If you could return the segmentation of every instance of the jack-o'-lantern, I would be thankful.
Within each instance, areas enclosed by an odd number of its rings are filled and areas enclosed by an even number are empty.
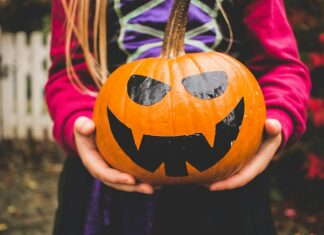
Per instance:
[[[158,58],[146,58],[122,66],[112,73],[102,88],[97,98],[95,109],[94,118],[96,125],[96,141],[99,151],[111,166],[123,172],[127,172],[142,181],[154,184],[175,184],[206,183],[216,180],[225,178],[238,172],[253,156],[261,143],[264,123],[266,118],[264,101],[262,93],[255,78],[247,68],[235,59],[225,54],[214,52],[208,52],[185,54],[183,50],[186,12],[190,1],[186,0],[176,0],[170,18],[166,31],[162,56]]]

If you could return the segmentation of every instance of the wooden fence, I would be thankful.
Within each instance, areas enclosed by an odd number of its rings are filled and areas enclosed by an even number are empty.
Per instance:
[[[44,99],[44,85],[47,79],[49,62],[49,37],[44,35],[40,32],[34,32],[28,38],[25,32],[19,32],[15,34],[10,33],[0,32],[0,139],[24,138],[31,137],[40,140],[47,138],[51,138],[52,123],[48,114]]]

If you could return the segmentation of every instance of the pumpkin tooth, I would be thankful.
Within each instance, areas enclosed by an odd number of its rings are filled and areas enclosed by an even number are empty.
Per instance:
[[[202,133],[205,137],[205,138],[212,149],[214,147],[215,131],[215,126],[212,127],[206,130]]]
[[[132,130],[132,133],[135,145],[136,145],[137,150],[139,150],[142,140],[144,134],[139,131],[135,130]]]

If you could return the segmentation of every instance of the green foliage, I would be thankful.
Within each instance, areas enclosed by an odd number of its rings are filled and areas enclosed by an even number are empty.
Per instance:
[[[323,146],[324,134],[324,13],[324,0],[285,0],[289,20],[293,28],[299,47],[302,60],[307,64],[311,72],[312,86],[311,97],[308,103],[308,115],[307,130],[301,140],[292,147],[288,149],[281,154],[281,160],[273,164],[272,171],[272,181],[271,197],[273,202],[277,202],[284,198],[291,203],[293,201],[297,208],[301,208],[307,213],[313,215],[319,215],[324,208],[323,194],[324,190],[324,150]]]
[[[313,51],[317,51],[319,47],[318,42],[318,34],[323,33],[324,25],[324,0],[285,0],[286,7],[290,22],[293,27],[295,35],[299,45],[300,50],[302,54],[308,52]]]
[[[0,24],[3,30],[6,31],[16,32],[19,31],[25,31],[29,33],[36,30],[40,30],[48,32],[49,30],[50,0],[2,0],[0,3]]]

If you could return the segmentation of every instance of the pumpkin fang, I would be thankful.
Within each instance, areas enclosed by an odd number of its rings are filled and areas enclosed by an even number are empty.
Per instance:
[[[139,131],[134,131],[136,130],[132,129],[132,133],[133,139],[137,149],[138,151],[140,148],[140,147],[144,134]]]
[[[139,166],[151,172],[155,172],[164,162],[166,176],[175,177],[188,176],[188,172],[186,162],[187,162],[196,169],[201,172],[206,170],[214,165],[223,158],[232,147],[231,143],[237,139],[243,119],[245,106],[243,97],[240,101],[236,106],[223,120],[216,124],[214,135],[213,147],[210,143],[211,136],[206,136],[202,133],[196,133],[192,135],[172,136],[161,136],[139,135],[137,132],[134,137],[134,132],[124,124],[107,108],[107,114],[112,134],[120,147],[130,159]]]

